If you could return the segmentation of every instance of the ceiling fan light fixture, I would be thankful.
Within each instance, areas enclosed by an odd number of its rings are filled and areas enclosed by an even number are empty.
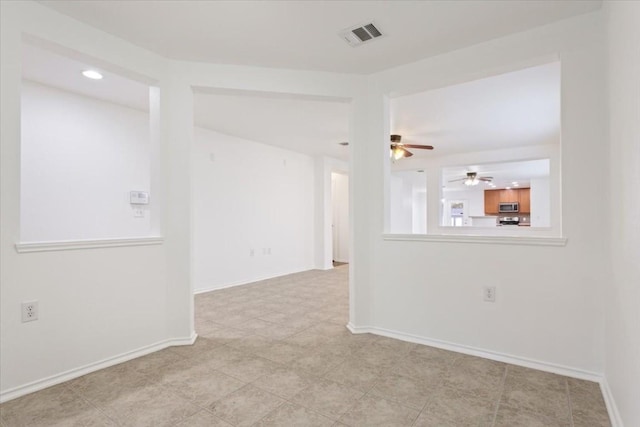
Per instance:
[[[467,178],[464,182],[465,185],[470,186],[474,186],[479,184],[480,180],[479,180],[475,177],[471,178]]]
[[[393,159],[394,160],[398,160],[402,158],[406,157],[406,152],[403,148],[398,146],[394,146],[390,151],[390,154]]]

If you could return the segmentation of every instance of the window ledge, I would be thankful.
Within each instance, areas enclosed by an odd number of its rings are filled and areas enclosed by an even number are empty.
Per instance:
[[[414,234],[384,234],[382,238],[386,241],[416,241],[435,242],[458,243],[474,243],[491,244],[514,245],[541,246],[566,246],[568,239],[564,237],[530,236],[496,236],[474,235],[436,235]]]
[[[49,241],[45,242],[20,242],[15,244],[16,251],[19,253],[42,252],[52,251],[75,250],[117,247],[135,246],[156,245],[164,244],[164,237],[136,237],[134,238],[102,239],[90,240]]]

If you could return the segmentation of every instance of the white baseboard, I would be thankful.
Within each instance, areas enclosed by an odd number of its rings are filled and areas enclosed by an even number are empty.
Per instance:
[[[623,427],[623,423],[611,390],[605,376],[600,382],[600,386],[607,409],[612,426],[613,427]]]
[[[370,333],[396,339],[434,347],[502,362],[575,378],[602,383],[603,375],[598,373],[587,371],[566,366],[527,358],[470,346],[399,332],[376,327],[357,327],[350,323],[346,326],[351,332],[356,334],[363,333]]]
[[[189,337],[185,338],[169,339],[112,357],[76,368],[39,380],[35,381],[0,392],[0,403],[1,403],[44,389],[79,377],[102,369],[128,361],[172,346],[181,346],[194,344],[198,334],[194,333]]]
[[[248,280],[244,280],[213,286],[195,287],[194,292],[193,290],[194,295],[219,290],[240,286],[252,283],[284,276],[292,274],[308,271],[316,269],[311,267],[305,269],[289,271],[287,272],[281,272],[277,274],[259,277]]]

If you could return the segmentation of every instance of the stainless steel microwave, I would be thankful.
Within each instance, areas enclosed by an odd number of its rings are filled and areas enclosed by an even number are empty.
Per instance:
[[[515,213],[519,212],[519,203],[517,202],[510,202],[508,203],[499,203],[499,210],[498,208],[499,213]]]

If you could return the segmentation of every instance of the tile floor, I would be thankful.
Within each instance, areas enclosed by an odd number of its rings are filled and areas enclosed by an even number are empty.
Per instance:
[[[0,405],[2,426],[409,426],[609,426],[609,420],[598,384],[368,334],[353,335],[345,329],[348,313],[347,265],[329,271],[310,271],[196,296],[196,329],[200,337],[193,346],[169,348]]]

